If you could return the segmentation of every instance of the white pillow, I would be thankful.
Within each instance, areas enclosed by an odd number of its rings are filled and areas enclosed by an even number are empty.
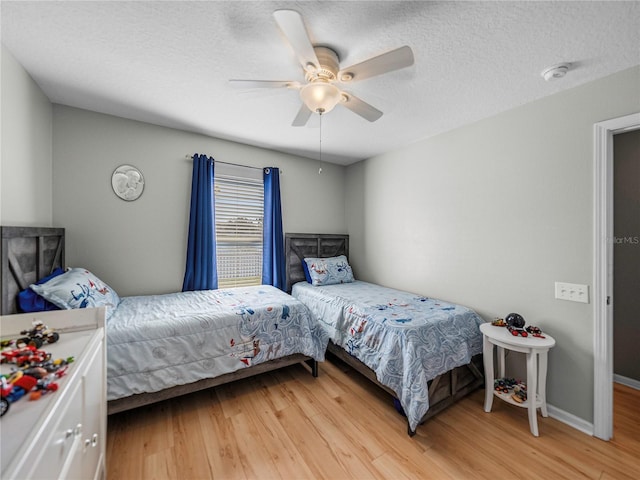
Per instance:
[[[108,307],[106,317],[109,318],[120,302],[120,298],[116,292],[89,271],[82,268],[72,268],[66,272],[42,284],[33,284],[29,287],[39,295],[62,309],[90,308],[104,306]]]
[[[315,286],[328,285],[346,283],[350,283],[354,281],[353,273],[345,255],[341,255],[337,257],[321,258],[305,258],[304,260],[308,268],[311,284]]]

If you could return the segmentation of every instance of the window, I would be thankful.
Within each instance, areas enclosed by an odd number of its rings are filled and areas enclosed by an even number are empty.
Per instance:
[[[263,226],[264,210],[264,189],[261,169],[234,166],[220,163],[216,165],[215,180],[215,213],[218,286],[222,288],[239,286],[260,285],[262,277]]]

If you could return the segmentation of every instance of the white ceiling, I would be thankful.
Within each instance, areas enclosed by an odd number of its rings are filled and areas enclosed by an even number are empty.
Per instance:
[[[383,118],[371,124],[340,105],[322,118],[322,160],[345,165],[368,158],[613,73],[640,64],[640,2],[578,1],[533,2],[321,1],[127,2],[1,1],[2,42],[39,85],[52,102],[198,133],[318,159],[320,123],[315,114],[305,128],[290,126],[301,104],[296,90],[238,90],[227,83],[232,78],[304,81],[302,69],[273,19],[273,10],[284,8],[297,10],[304,18],[312,42],[335,48],[344,67],[407,44],[414,50],[414,66],[352,84],[346,89],[384,112]],[[542,69],[562,61],[574,64],[565,78],[551,82],[542,80]]]

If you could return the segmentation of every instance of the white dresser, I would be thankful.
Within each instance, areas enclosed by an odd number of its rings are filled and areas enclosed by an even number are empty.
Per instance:
[[[0,476],[3,480],[16,479],[56,479],[60,478],[90,480],[106,478],[105,468],[106,446],[106,341],[104,324],[105,308],[60,311],[4,316],[0,318],[0,334],[3,339],[19,337],[19,331],[30,329],[34,318],[61,334],[59,341],[53,344],[44,344],[41,349],[52,353],[53,358],[67,358],[72,356],[76,359],[69,367],[65,376],[58,380],[59,389],[35,401],[23,398],[11,404],[6,414],[0,418]],[[2,373],[9,373],[10,365],[2,364]]]

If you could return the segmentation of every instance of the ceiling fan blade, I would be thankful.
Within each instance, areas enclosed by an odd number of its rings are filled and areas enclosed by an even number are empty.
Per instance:
[[[369,59],[344,69],[339,72],[338,77],[339,81],[356,81],[361,80],[407,67],[413,65],[414,61],[413,52],[409,46],[404,46],[399,48],[375,57]]]
[[[374,107],[355,96],[342,92],[346,100],[340,103],[342,105],[369,121],[374,122],[380,118],[384,113]]]
[[[291,10],[276,10],[273,14],[276,21],[279,27],[287,38],[304,70],[311,68],[316,69],[319,67],[319,62],[305,26],[302,17],[298,12]]]
[[[293,127],[305,126],[310,117],[312,113],[310,109],[306,107],[306,106],[303,102],[292,124]]]
[[[300,88],[300,83],[296,81],[255,80],[232,79],[228,81],[232,86],[240,88],[287,88],[296,89]]]

